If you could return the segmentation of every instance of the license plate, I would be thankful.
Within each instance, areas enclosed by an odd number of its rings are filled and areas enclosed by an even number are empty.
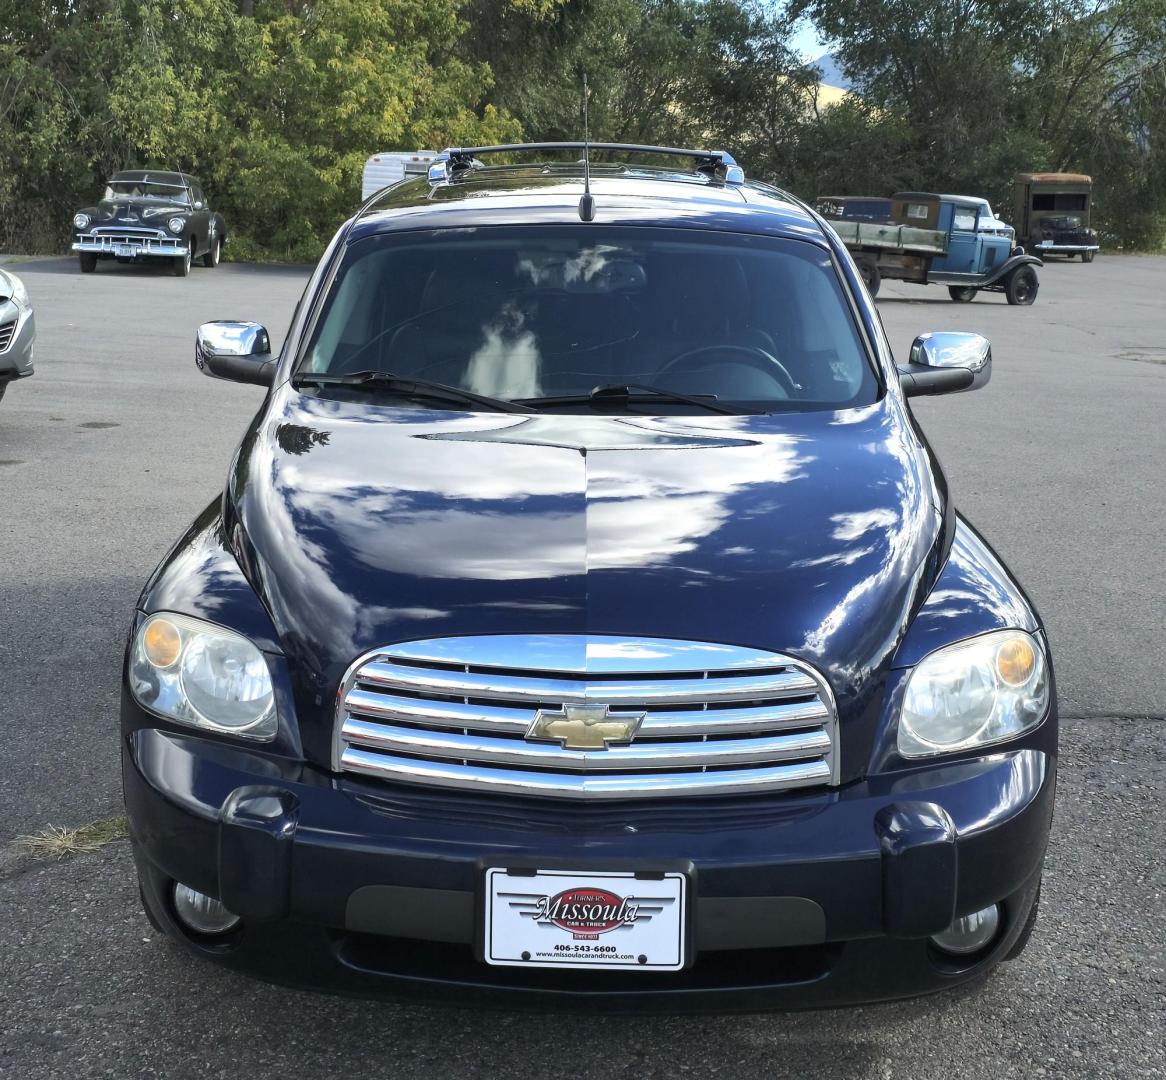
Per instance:
[[[120,256],[133,257],[140,253],[142,249],[139,246],[127,244],[119,244],[114,246],[114,254]]]
[[[674,971],[685,967],[685,930],[687,922],[687,876],[678,872],[637,876],[634,872],[578,872],[554,870],[522,871],[492,868],[486,870],[484,959],[490,965],[523,967]]]

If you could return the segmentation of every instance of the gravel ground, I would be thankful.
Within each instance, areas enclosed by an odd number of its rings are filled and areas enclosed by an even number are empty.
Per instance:
[[[974,987],[921,1001],[826,1013],[704,1018],[537,1016],[349,1001],[271,987],[192,960],[154,933],[139,911],[126,842],[55,862],[29,858],[11,841],[50,824],[74,825],[120,813],[115,731],[119,656],[133,603],[146,575],[192,517],[220,487],[232,449],[261,392],[200,377],[190,359],[194,326],[211,318],[256,318],[281,336],[308,271],[223,265],[181,281],[148,268],[109,268],[82,278],[71,259],[24,262],[18,268],[38,308],[37,376],[12,388],[0,408],[0,709],[6,746],[0,780],[0,1074],[16,1077],[421,1076],[676,1076],[912,1078],[1166,1077],[1166,881],[1161,867],[1166,645],[1164,464],[1166,460],[1166,259],[1102,257],[1094,263],[1048,265],[1035,307],[1010,308],[997,296],[955,306],[942,290],[885,284],[879,307],[900,356],[917,330],[957,328],[986,332],[995,346],[994,382],[981,392],[919,403],[918,414],[943,459],[959,506],[991,540],[1029,589],[1049,628],[1057,663],[1064,727],[1058,806],[1037,933],[1024,957]]]

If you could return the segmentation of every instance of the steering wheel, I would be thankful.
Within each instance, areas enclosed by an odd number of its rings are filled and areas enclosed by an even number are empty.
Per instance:
[[[728,343],[700,346],[682,353],[669,360],[655,373],[655,377],[668,373],[684,365],[687,370],[693,366],[685,363],[710,353],[734,353],[747,359],[750,366],[762,370],[765,374],[775,376],[789,397],[795,397],[801,388],[795,381],[781,361],[766,350],[757,346]]]

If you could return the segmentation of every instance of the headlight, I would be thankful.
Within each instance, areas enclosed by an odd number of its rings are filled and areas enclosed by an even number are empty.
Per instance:
[[[171,232],[175,234],[180,234],[185,227],[186,222],[184,218],[180,217],[172,217],[168,223],[168,227]]]
[[[265,657],[254,644],[240,635],[216,625],[182,615],[163,613],[150,616],[140,626],[133,641],[129,669],[130,687],[134,697],[144,707],[183,724],[256,739],[271,740],[277,731],[271,678]]]
[[[987,745],[1009,739],[1041,723],[1049,703],[1048,666],[1040,639],[1023,631],[1011,630],[991,633],[937,650],[920,662],[908,679],[898,725],[898,750],[903,757],[916,758]]]
[[[78,213],[74,216],[73,223],[75,228],[79,230],[84,230],[89,226],[91,219],[87,214],[82,213]]]
[[[29,308],[29,298],[26,288],[21,280],[13,275],[0,273],[0,299],[5,296],[18,307]],[[7,281],[7,286],[2,284]]]

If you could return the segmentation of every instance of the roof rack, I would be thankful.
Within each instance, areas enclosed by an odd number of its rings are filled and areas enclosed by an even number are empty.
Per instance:
[[[541,142],[468,147],[448,148],[438,154],[429,167],[428,178],[432,184],[453,180],[473,168],[483,167],[478,158],[484,155],[522,152],[586,150],[605,151],[642,155],[687,157],[695,160],[694,170],[723,183],[737,185],[745,182],[744,171],[728,152],[621,143],[584,142]]]

